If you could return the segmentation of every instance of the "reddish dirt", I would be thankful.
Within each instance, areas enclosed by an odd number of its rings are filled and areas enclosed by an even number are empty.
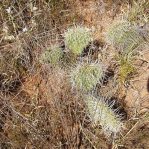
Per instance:
[[[149,70],[149,63],[147,62],[149,58],[149,53],[148,49],[143,49],[145,50],[142,50],[144,62],[142,60],[138,60],[137,64],[138,63],[140,65],[142,62],[143,64],[141,66],[138,66],[138,73],[136,77],[130,81],[130,85],[128,89],[127,90],[126,98],[125,99],[126,105],[132,113],[133,115],[134,113],[137,114],[132,116],[135,116],[139,114],[142,114],[148,111],[149,109],[149,93],[148,88]]]

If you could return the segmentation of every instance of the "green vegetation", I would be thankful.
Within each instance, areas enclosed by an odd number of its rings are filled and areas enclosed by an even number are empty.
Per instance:
[[[135,72],[135,67],[133,65],[133,61],[132,57],[130,58],[127,56],[121,56],[119,59],[118,63],[119,65],[119,80],[122,84],[123,83],[127,80],[131,78],[128,78],[129,76]]]
[[[64,34],[64,38],[65,38],[64,40],[66,45],[69,49],[70,51],[76,55],[80,55],[83,51],[83,50],[89,43],[90,42],[92,41],[91,33],[90,29],[87,28],[82,26],[74,26],[76,27],[68,28],[68,29]]]
[[[98,63],[81,63],[83,64],[78,64],[76,68],[74,68],[70,75],[71,75],[71,79],[72,85],[73,86],[77,88],[87,92],[87,91],[91,91],[95,87],[97,83],[101,83],[104,73],[103,70],[102,65]]]
[[[118,111],[113,109],[113,103],[110,104],[109,105],[107,100],[101,97],[96,98],[90,95],[87,95],[84,100],[87,106],[88,111],[91,119],[94,124],[96,125],[100,124],[101,125],[104,132],[106,136],[109,136],[113,134],[115,136],[121,131],[122,127],[121,117],[118,115]]]
[[[143,37],[142,37],[137,29],[137,27],[131,25],[129,22],[125,21],[122,21],[118,22],[114,23],[116,22],[114,22],[109,29],[106,36],[107,36],[107,41],[117,47],[118,47],[126,53],[131,51],[135,49],[141,45],[144,41]]]

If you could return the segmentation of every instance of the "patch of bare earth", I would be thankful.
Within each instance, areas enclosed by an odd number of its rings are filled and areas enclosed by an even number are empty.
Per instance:
[[[149,92],[148,88],[149,70],[149,53],[148,48],[142,51],[143,53],[143,58],[142,58],[136,62],[139,64],[137,67],[138,74],[135,77],[135,78],[130,81],[130,85],[127,90],[126,97],[125,99],[126,105],[131,113],[132,114],[130,115],[134,117],[140,115],[138,114],[143,114],[148,111],[149,111]]]

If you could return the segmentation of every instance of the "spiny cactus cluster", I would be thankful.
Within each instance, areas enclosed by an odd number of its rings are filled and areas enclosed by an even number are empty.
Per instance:
[[[68,28],[68,29],[64,34],[64,39],[65,47],[69,49],[65,49],[64,51],[68,51],[64,54],[63,52],[60,48],[59,45],[55,44],[50,46],[41,56],[41,62],[53,64],[51,65],[57,65],[62,57],[64,58],[63,61],[65,64],[65,61],[69,63],[68,61],[70,61],[70,57],[67,55],[71,55],[71,59],[74,63],[75,62],[76,56],[81,55],[84,49],[92,40],[91,34],[91,30],[89,28],[81,26],[73,26],[75,27]]]
[[[75,67],[71,73],[71,81],[73,85],[74,86],[78,89],[80,89],[84,91],[90,91],[95,87],[97,83],[101,83],[104,73],[102,65],[99,63],[81,63],[83,64],[78,64],[76,68]]]
[[[137,27],[131,25],[129,22],[125,21],[118,21],[120,22],[113,23],[107,32],[106,37],[106,38],[109,43],[121,48],[122,49],[125,51],[128,51],[133,50],[143,43],[144,41],[143,37],[142,37],[137,29]]]
[[[85,27],[79,26],[74,26],[76,27],[69,28],[64,34],[64,40],[66,45],[70,51],[76,55],[80,55],[83,51],[83,50],[89,43],[90,42],[92,41],[91,33],[90,29],[89,29]]]
[[[122,126],[123,126],[121,121],[121,117],[118,113],[118,110],[113,110],[113,107],[114,103],[113,101],[110,105],[108,102],[108,100],[106,101],[107,100],[101,97],[97,98],[96,98],[91,95],[87,95],[84,100],[86,104],[89,115],[93,123],[93,124],[97,125],[99,124],[101,125],[104,132],[106,136],[110,136],[112,135],[116,136],[116,134],[117,134],[122,130]]]
[[[62,64],[65,61],[69,63],[67,58],[70,54],[71,57],[70,57],[73,61],[77,62],[77,56],[81,55],[85,47],[92,41],[91,34],[90,30],[88,28],[80,26],[74,26],[76,27],[69,28],[64,34],[64,39],[65,45],[68,49],[69,51],[68,52],[64,52],[60,49],[58,45],[53,45],[42,54],[42,61],[45,62],[49,63],[55,66],[55,65],[60,64],[59,63],[62,57]],[[122,124],[121,120],[119,116],[116,112],[117,111],[112,110],[113,102],[112,104],[108,104],[103,98],[98,99],[94,97],[89,95],[87,97],[85,94],[85,98],[84,101],[86,104],[90,118],[94,124],[98,124],[99,123],[102,127],[106,135],[109,136],[113,134],[116,135],[121,130]],[[102,64],[98,62],[81,62],[77,64],[76,63],[72,66],[76,65],[75,66],[69,73],[72,86],[82,93],[83,95],[88,92],[93,92],[97,84],[102,85],[103,79],[105,75],[103,64]],[[116,29],[112,28],[108,33],[108,37],[112,43],[121,45],[121,44],[125,47],[130,42],[131,44],[132,40],[132,35],[128,36],[128,28],[130,33],[131,29],[128,24],[122,23],[123,26],[122,26],[118,24]],[[127,41],[126,38],[129,39],[126,45],[124,41]],[[134,39],[135,43],[139,41],[136,39]],[[134,34],[137,32],[133,32]],[[74,58],[75,60],[72,59]]]
[[[54,44],[56,45],[51,45],[41,56],[41,61],[47,63],[49,63],[53,65],[57,65],[60,61],[61,57],[62,59],[63,53],[61,49],[58,45]]]

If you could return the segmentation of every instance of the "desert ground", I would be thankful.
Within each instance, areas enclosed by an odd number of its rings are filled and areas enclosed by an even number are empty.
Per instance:
[[[149,149],[149,0],[0,0],[0,149]]]

